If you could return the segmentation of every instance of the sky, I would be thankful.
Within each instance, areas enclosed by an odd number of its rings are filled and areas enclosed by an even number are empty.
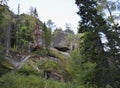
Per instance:
[[[75,3],[75,0],[9,0],[8,4],[11,10],[16,14],[17,14],[18,2],[20,5],[20,14],[23,13],[29,13],[30,11],[30,7],[33,6],[31,7],[36,7],[39,17],[42,22],[47,22],[50,18],[53,21],[58,28],[61,27],[64,31],[65,27],[65,24],[71,24],[71,28],[76,34],[78,26],[78,22],[80,19],[80,17],[75,13],[79,10],[78,9]]]

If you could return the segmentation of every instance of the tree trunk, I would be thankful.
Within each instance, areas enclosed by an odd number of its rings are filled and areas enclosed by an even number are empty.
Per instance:
[[[10,18],[9,20],[6,27],[5,34],[5,43],[6,53],[7,57],[9,55],[10,45],[11,40],[10,42],[11,38],[11,27]]]

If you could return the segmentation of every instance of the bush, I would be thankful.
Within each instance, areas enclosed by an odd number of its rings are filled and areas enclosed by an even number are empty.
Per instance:
[[[40,76],[32,75],[28,75],[28,76],[21,74],[16,73],[18,72],[13,71],[11,72],[10,72],[4,75],[0,78],[0,88],[98,88],[89,84],[83,85],[81,85],[77,83],[67,82],[69,83],[61,81],[49,80],[44,79]]]
[[[44,83],[42,78],[34,75],[24,76],[26,75],[21,75],[15,72],[10,72],[12,73],[9,73],[5,75],[3,75],[0,79],[0,88],[44,88]]]
[[[11,72],[9,73],[8,73],[4,75],[0,78],[0,88],[74,88],[70,85],[72,84],[63,83],[65,82],[60,82],[52,80],[46,80],[44,79],[40,76],[30,75],[28,76],[19,74],[15,72]]]
[[[71,59],[72,63],[71,62],[73,72],[72,79],[72,81],[77,83],[80,84],[86,85],[87,81],[88,82],[90,83],[91,81],[91,85],[94,78],[96,70],[96,64],[92,62],[88,61],[84,61],[86,60],[82,58],[81,57],[79,49],[80,48],[73,50],[70,55],[71,55]]]
[[[45,70],[54,71],[61,71],[61,68],[58,63],[52,60],[49,59],[47,60],[48,59],[39,61],[38,66],[41,70]]]
[[[35,67],[36,65],[32,60],[28,60],[25,64],[24,62],[22,66],[18,71],[18,72],[26,75],[40,75],[40,74]]]

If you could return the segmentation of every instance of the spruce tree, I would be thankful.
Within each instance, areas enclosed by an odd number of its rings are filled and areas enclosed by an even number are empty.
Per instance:
[[[105,21],[99,13],[98,15],[97,8],[97,4],[96,0],[76,0],[76,3],[79,9],[78,14],[79,16],[80,14],[81,19],[79,23],[79,28],[78,32],[81,33],[82,33],[82,35],[79,46],[80,47],[79,51],[80,49],[80,55],[83,60],[82,61],[82,65],[85,65],[83,64],[89,62],[96,63],[96,66],[93,76],[94,77],[89,80],[85,80],[84,84],[85,83],[87,82],[95,84],[99,86],[104,86],[108,84],[109,83],[108,78],[109,80],[108,67],[109,67],[108,64],[107,58],[105,57],[105,53],[104,51],[102,41],[101,43],[100,33],[106,31],[108,28]],[[82,69],[85,70],[87,69]],[[87,70],[89,70],[88,68]]]

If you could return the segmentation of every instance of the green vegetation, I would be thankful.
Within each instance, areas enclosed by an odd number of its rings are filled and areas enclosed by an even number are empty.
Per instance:
[[[88,66],[96,69],[92,69],[92,76],[89,80],[85,80],[85,83],[88,82],[92,84],[95,84],[99,86],[100,87],[104,87],[109,84],[112,84],[113,88],[117,86],[113,85],[117,83],[113,83],[114,77],[112,77],[112,72],[110,71],[111,67],[110,61],[110,57],[105,54],[109,54],[111,57],[113,53],[111,54],[108,52],[113,51],[115,51],[111,49],[116,46],[118,45],[111,46],[111,45],[109,45],[111,42],[109,40],[110,37],[107,36],[109,32],[110,34],[108,35],[114,38],[114,34],[112,31],[114,30],[113,28],[111,32],[110,31],[109,26],[107,22],[103,18],[101,14],[98,14],[98,12],[97,8],[98,4],[96,0],[87,0],[89,1],[76,0],[76,3],[79,8],[78,15],[80,15],[81,19],[79,26],[79,33],[83,33],[83,37],[82,35],[81,38],[79,46],[79,51],[80,56],[83,61],[82,60],[82,65],[88,64],[88,62],[93,63],[91,64],[96,64],[95,68],[94,65]],[[107,47],[111,48],[110,49],[110,50],[105,51],[103,46],[105,45],[101,42],[101,33],[103,33],[108,39],[108,43]],[[116,41],[116,43],[117,44],[118,40],[117,42],[116,39],[117,41],[118,35],[117,38],[114,40],[113,40],[112,44]],[[89,69],[87,69],[87,70],[90,74]],[[110,35],[111,33],[113,35]],[[117,50],[119,51],[120,50],[116,49]],[[118,54],[118,52],[115,53]],[[88,76],[90,75],[88,74],[87,74]],[[111,38],[110,40],[112,40]],[[84,73],[84,70],[83,71]]]
[[[78,34],[73,34],[69,26],[65,27],[69,30],[63,31],[65,32],[69,31],[70,33],[67,34],[65,41],[68,48],[72,48],[65,52],[60,49],[55,49],[52,45],[53,41],[56,37],[56,35],[63,29],[57,28],[53,33],[52,28],[54,29],[55,27],[54,23],[50,19],[46,24],[39,20],[38,14],[36,8],[31,7],[30,14],[19,14],[17,15],[12,12],[6,4],[7,0],[2,0],[0,3],[0,88],[119,88],[120,86],[120,64],[119,66],[120,60],[120,26],[114,23],[115,20],[111,13],[113,12],[112,5],[115,6],[116,4],[112,2],[105,0],[75,0],[75,4],[78,6],[79,10],[77,14],[82,18],[79,23]],[[104,18],[103,14],[107,8],[111,16]],[[106,38],[107,42],[102,42],[102,38],[103,34]]]
[[[95,87],[90,86],[92,85],[86,84],[85,86],[81,85],[77,85],[72,83],[67,83],[59,81],[50,80],[46,80],[44,79],[40,76],[32,75],[27,75],[29,76],[19,74],[15,72],[10,72],[12,73],[8,73],[1,77],[0,82],[0,84],[1,88],[97,88]]]

